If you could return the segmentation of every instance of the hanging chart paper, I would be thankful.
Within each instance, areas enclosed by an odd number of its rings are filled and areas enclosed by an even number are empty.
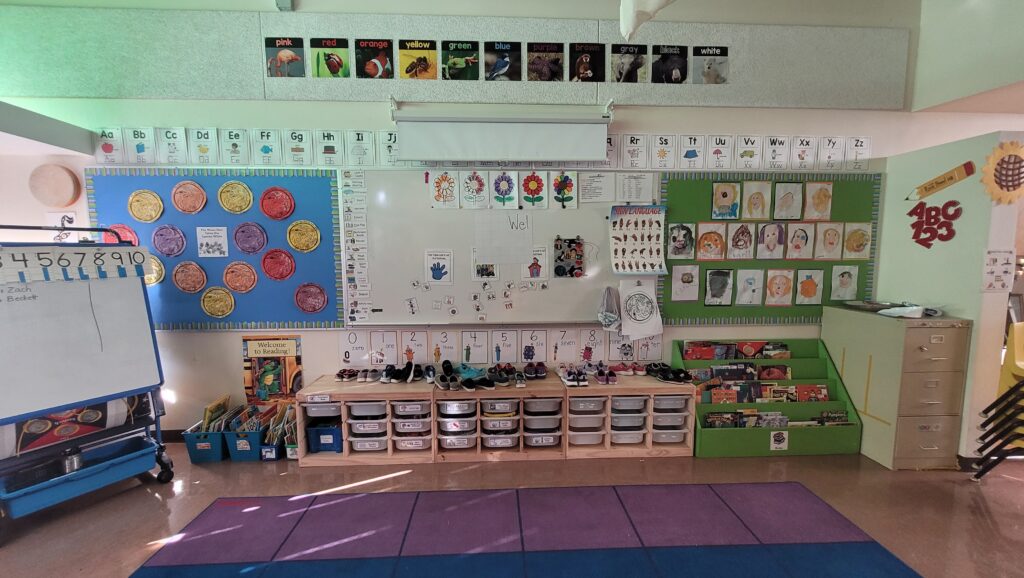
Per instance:
[[[613,272],[620,274],[649,275],[666,273],[664,254],[664,223],[667,209],[666,205],[648,205],[626,206],[612,206],[609,221]]]

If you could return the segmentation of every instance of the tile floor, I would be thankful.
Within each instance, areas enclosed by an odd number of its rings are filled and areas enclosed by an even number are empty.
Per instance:
[[[176,464],[176,479],[168,486],[130,480],[17,522],[15,538],[0,550],[0,565],[5,576],[128,576],[158,549],[161,539],[174,535],[216,499],[225,496],[283,496],[306,493],[317,494],[472,489],[539,488],[546,487],[785,481],[799,481],[925,577],[1015,576],[1024,573],[1024,463],[1006,463],[977,485],[958,472],[891,472],[860,456],[838,456],[728,459],[619,459],[505,463],[445,464],[299,469],[294,462],[190,465],[182,445],[172,444],[169,449]],[[782,505],[772,505],[797,522],[815,513],[788,510]],[[642,488],[625,493],[622,500],[644,500]],[[657,534],[656,516],[647,528],[636,528],[639,533]],[[332,519],[329,511],[323,512],[325,524]],[[714,530],[731,536],[730,528]],[[435,507],[444,508],[443,496]]]

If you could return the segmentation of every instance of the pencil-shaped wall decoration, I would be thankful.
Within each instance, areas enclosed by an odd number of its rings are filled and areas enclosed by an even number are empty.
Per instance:
[[[975,166],[973,161],[968,161],[918,186],[905,200],[921,200],[971,176],[975,173]]]

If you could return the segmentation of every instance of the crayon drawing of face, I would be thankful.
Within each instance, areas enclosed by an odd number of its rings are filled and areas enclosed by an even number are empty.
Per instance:
[[[768,294],[773,298],[782,298],[789,295],[792,287],[792,282],[790,278],[784,275],[773,275],[768,282]]]
[[[714,199],[715,209],[716,213],[728,213],[732,211],[732,207],[736,202],[737,193],[735,184],[721,184],[715,187]]]
[[[819,187],[812,195],[812,207],[815,212],[820,215],[824,215],[829,210],[832,195],[828,188],[824,187]]]
[[[787,216],[791,214],[795,203],[795,196],[792,191],[787,191],[780,197],[777,209],[779,215]]]
[[[845,246],[847,251],[859,253],[864,251],[867,247],[869,238],[867,232],[862,229],[856,229],[847,235]]]
[[[797,228],[791,236],[790,243],[793,250],[799,252],[808,244],[808,232],[803,228]]]
[[[838,246],[840,237],[837,229],[829,228],[824,231],[823,240],[824,249],[828,252],[833,252]]]
[[[844,289],[849,288],[852,284],[852,275],[849,271],[845,271],[839,274],[839,286]]]
[[[688,253],[693,249],[694,243],[692,230],[688,227],[680,225],[673,225],[670,230],[672,246],[671,251],[672,255],[683,255]]]
[[[713,231],[707,232],[701,235],[698,241],[698,249],[702,257],[707,258],[721,258],[724,254],[725,243],[721,234]]]
[[[761,227],[759,238],[759,244],[769,251],[773,251],[778,247],[780,239],[784,238],[784,232],[781,224],[769,224]]]
[[[709,275],[708,289],[711,297],[715,299],[720,299],[724,297],[727,289],[728,289],[731,272],[729,271],[712,271]]]
[[[745,250],[751,247],[753,240],[753,236],[749,226],[745,225],[741,225],[732,236],[732,240],[731,244],[733,249],[740,250]]]
[[[747,205],[747,215],[752,217],[764,214],[765,208],[765,196],[759,191],[754,193],[749,197]]]

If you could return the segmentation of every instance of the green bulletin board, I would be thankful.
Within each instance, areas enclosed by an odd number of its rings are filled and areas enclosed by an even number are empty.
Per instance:
[[[833,183],[831,222],[871,223],[871,243],[869,260],[745,260],[699,261],[694,259],[678,260],[667,254],[668,275],[661,277],[657,288],[665,325],[748,325],[807,324],[821,323],[822,306],[843,303],[831,301],[831,269],[838,265],[859,266],[857,299],[867,299],[873,297],[881,179],[881,174],[771,173],[736,173],[661,173],[661,203],[667,205],[666,232],[670,223],[690,223],[711,222],[713,187],[715,183],[741,183],[745,181],[768,181],[785,183],[824,181]],[[820,269],[824,271],[823,280],[822,305],[758,306],[751,305],[709,306],[704,305],[707,271],[713,269],[794,269]],[[672,301],[672,269],[674,265],[700,265],[700,291],[697,301]],[[719,223],[746,222],[742,219],[731,221],[713,221]]]

